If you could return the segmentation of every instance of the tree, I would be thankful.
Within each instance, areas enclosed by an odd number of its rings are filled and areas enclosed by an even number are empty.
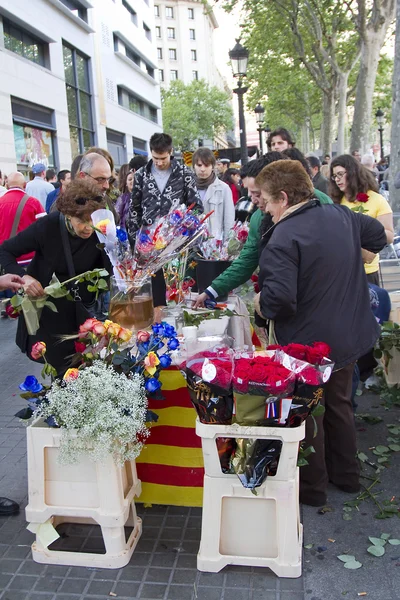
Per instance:
[[[394,179],[400,170],[400,0],[397,0],[396,19],[395,55],[395,61],[393,75],[393,96],[392,119],[391,144],[390,179],[390,197],[393,210],[400,210],[400,191],[394,187]]]
[[[198,138],[206,138],[210,139],[233,128],[233,113],[229,95],[215,86],[211,86],[204,80],[194,80],[189,84],[185,84],[180,80],[172,81],[169,88],[162,91],[163,129],[173,137],[174,147],[184,150],[194,150]]]
[[[351,151],[358,150],[364,152],[368,149],[372,116],[372,106],[375,83],[380,55],[388,29],[394,18],[395,12],[396,0],[356,0],[349,0],[346,4],[351,14],[354,25],[361,38],[361,52],[360,67],[357,82],[356,94],[350,146]]]

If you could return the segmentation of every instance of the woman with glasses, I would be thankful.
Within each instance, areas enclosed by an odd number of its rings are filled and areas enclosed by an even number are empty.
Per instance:
[[[0,245],[0,262],[5,272],[21,276],[24,282],[24,290],[31,299],[38,299],[44,295],[44,289],[49,283],[54,273],[61,282],[76,275],[98,268],[105,268],[111,273],[111,266],[105,253],[98,246],[98,241],[93,228],[91,215],[95,210],[106,207],[106,201],[96,185],[88,179],[75,179],[70,184],[63,195],[56,200],[58,211],[41,218],[14,237]],[[36,341],[44,341],[47,346],[46,358],[61,375],[68,367],[70,362],[69,358],[74,352],[74,341],[60,342],[61,336],[77,333],[79,326],[90,316],[102,317],[96,313],[95,294],[87,290],[87,283],[81,283],[70,292],[82,302],[75,302],[62,298],[50,298],[56,306],[57,313],[44,306],[39,322],[40,326],[35,335],[28,335],[26,324],[23,315],[19,317],[16,342],[20,349],[30,357],[31,348]],[[19,256],[34,251],[35,255],[27,269],[27,274],[17,262]]]
[[[379,220],[384,227],[388,243],[392,243],[394,230],[392,209],[386,199],[378,193],[378,185],[372,172],[365,168],[357,159],[350,155],[341,155],[333,159],[330,165],[330,195],[334,203],[346,206],[354,211],[363,213]],[[379,286],[379,256],[364,251],[363,256],[368,282]]]

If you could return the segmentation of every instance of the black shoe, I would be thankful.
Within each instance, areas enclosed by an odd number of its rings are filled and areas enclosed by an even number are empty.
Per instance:
[[[19,507],[18,503],[14,501],[4,497],[0,497],[0,516],[6,516],[13,515],[19,513]]]
[[[309,493],[305,494],[300,491],[300,495],[299,499],[300,503],[311,506],[316,507],[320,507],[325,506],[327,502],[327,498],[326,494],[320,493]]]
[[[345,484],[342,485],[334,484],[337,488],[346,493],[355,493],[359,492],[361,488],[360,484],[353,485]]]

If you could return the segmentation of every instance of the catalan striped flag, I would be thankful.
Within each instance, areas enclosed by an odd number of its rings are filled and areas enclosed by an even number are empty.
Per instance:
[[[158,421],[151,424],[151,432],[145,447],[136,461],[138,474],[142,484],[142,493],[137,501],[148,504],[163,504],[181,506],[201,506],[202,502],[204,473],[201,441],[195,432],[196,411],[192,406],[184,377],[175,367],[162,371],[160,378],[162,385],[162,390],[165,400],[150,400],[149,408],[160,416]]]

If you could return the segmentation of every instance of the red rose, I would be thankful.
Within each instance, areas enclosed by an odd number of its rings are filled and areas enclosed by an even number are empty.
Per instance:
[[[251,372],[249,376],[250,381],[261,384],[266,382],[268,375],[267,371],[263,365],[259,364],[260,365],[254,365],[251,370]]]
[[[369,199],[367,194],[365,193],[358,193],[356,196],[356,200],[359,202],[364,203],[368,202]]]
[[[19,314],[19,312],[13,307],[11,303],[7,303],[5,307],[5,311],[8,317],[13,319],[14,318],[18,318]]]
[[[280,350],[283,348],[280,345],[276,344],[272,344],[267,347],[267,350]]]
[[[75,348],[75,351],[78,353],[83,353],[86,348],[86,344],[82,342],[77,341],[76,340],[74,344]]]
[[[327,359],[330,355],[331,349],[329,345],[323,342],[314,342],[312,346],[314,347],[312,348],[318,349]]]
[[[286,353],[294,358],[301,360],[307,360],[306,357],[307,350],[309,347],[305,345],[295,343],[291,343],[284,347],[283,349]]]
[[[239,242],[243,243],[247,240],[248,236],[248,231],[246,230],[240,230],[237,235],[237,238]]]
[[[301,382],[306,383],[310,385],[317,386],[322,383],[322,374],[316,369],[312,367],[307,367],[299,373],[298,377]]]

